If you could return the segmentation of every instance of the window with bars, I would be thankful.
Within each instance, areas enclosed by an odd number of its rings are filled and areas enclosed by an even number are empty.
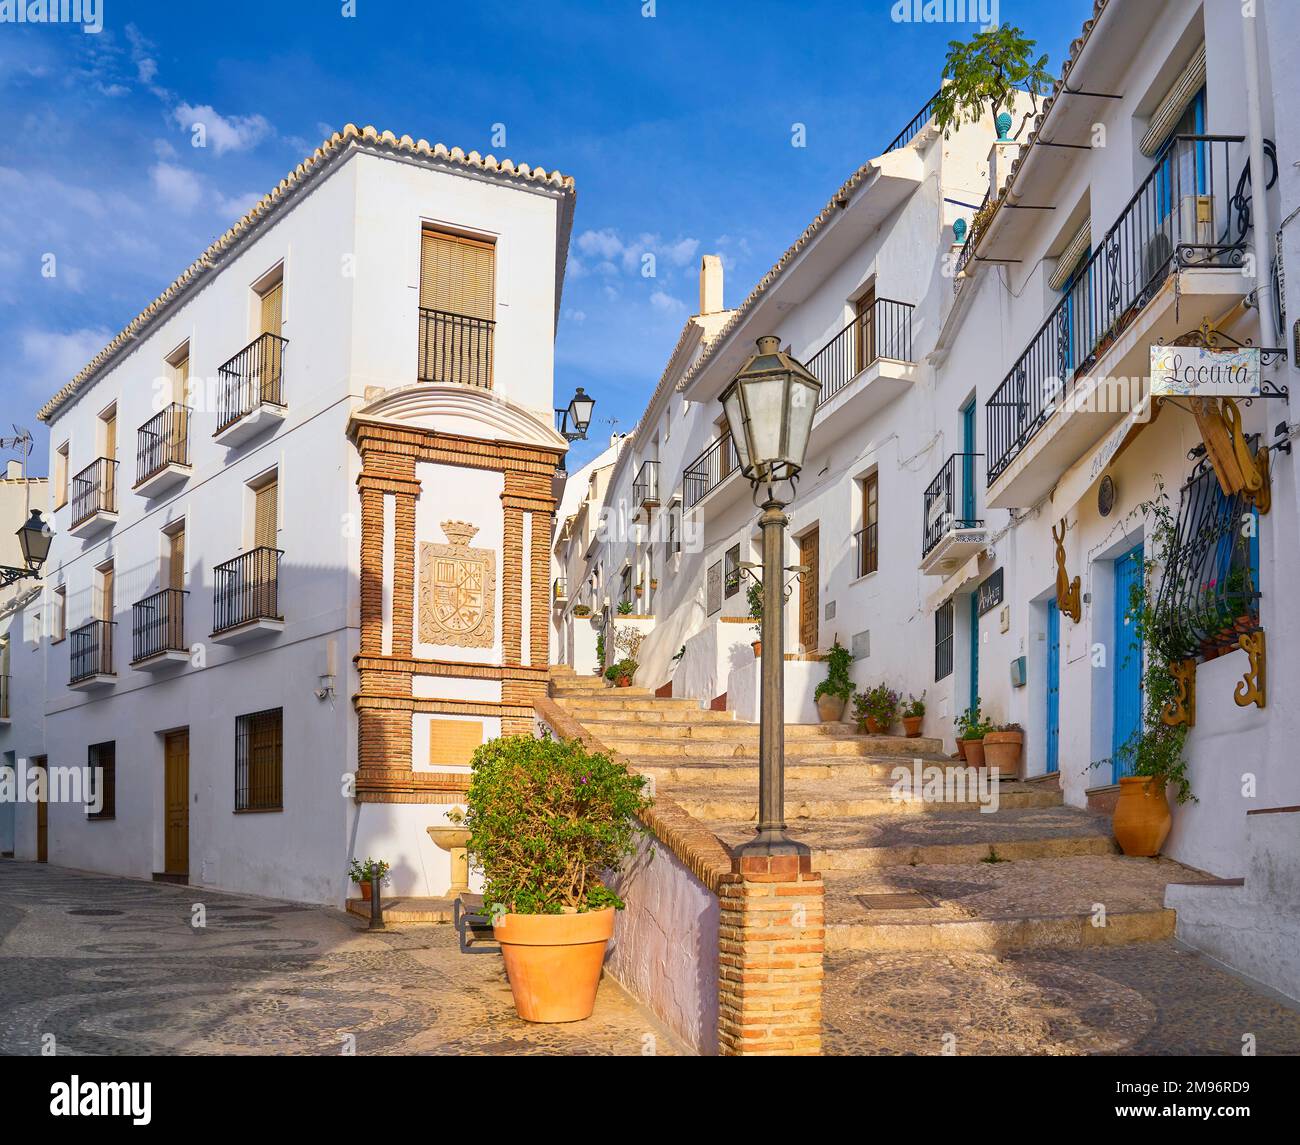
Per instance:
[[[632,568],[629,566],[623,569],[620,575],[620,589],[619,602],[626,604],[631,603],[632,599]]]
[[[724,597],[729,598],[739,593],[740,589],[740,546],[737,544],[725,552],[724,559]]]
[[[951,598],[935,611],[935,682],[941,681],[952,673],[954,664],[954,605]]]
[[[89,745],[87,759],[89,771],[89,784],[87,792],[87,802],[90,807],[99,804],[99,809],[87,811],[87,819],[115,819],[115,740]]]
[[[425,229],[422,233],[419,306],[420,310],[419,380],[430,382],[451,382],[491,388],[495,307],[495,248],[490,242]]]
[[[282,707],[238,716],[236,723],[235,811],[279,811],[283,809],[283,760]]]
[[[871,473],[862,482],[863,510],[863,527],[859,536],[859,576],[864,576],[879,570],[879,500],[878,477],[877,473]]]

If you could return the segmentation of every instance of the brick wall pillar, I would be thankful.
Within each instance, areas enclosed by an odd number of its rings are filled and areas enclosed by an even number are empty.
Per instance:
[[[821,1002],[825,925],[823,876],[812,871],[810,855],[736,857],[731,873],[722,877],[719,887],[719,1052],[725,1055],[816,1055],[821,1053]]]

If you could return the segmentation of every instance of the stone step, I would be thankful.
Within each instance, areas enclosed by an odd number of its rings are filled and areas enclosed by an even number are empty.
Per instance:
[[[659,734],[648,729],[657,729],[660,725],[693,727],[722,725],[728,728],[744,729],[752,725],[738,723],[732,713],[700,709],[693,710],[678,708],[665,709],[647,706],[644,710],[610,709],[597,700],[589,703],[570,700],[566,698],[557,700],[565,711],[588,727],[599,737],[599,729],[622,728],[630,724],[638,725],[638,735],[641,731],[640,725],[647,725],[647,734]]]
[[[892,814],[912,816],[930,814],[938,810],[979,815],[981,804],[977,798],[959,798],[941,802],[894,798],[891,784],[866,782],[853,784],[787,783],[784,814],[794,833],[799,830],[799,821]],[[656,784],[656,794],[666,795],[696,818],[709,823],[757,818],[758,789],[755,784],[682,787]],[[999,809],[1040,808],[1060,806],[1062,793],[1027,789],[1023,785],[1003,784],[997,793]]]
[[[709,786],[720,784],[757,783],[759,775],[757,760],[740,759],[718,762],[710,760],[690,761],[677,760],[668,752],[652,756],[635,756],[625,757],[632,768],[641,773],[655,776],[658,782],[676,787]],[[838,757],[799,757],[785,762],[785,780],[842,782],[866,779],[888,779],[892,783],[896,771],[901,767],[911,773],[911,762],[897,757],[842,756]],[[922,761],[926,767],[939,767],[946,771],[960,772],[967,765],[944,757]]]
[[[637,738],[594,733],[611,750],[627,756],[657,756],[661,758],[667,754],[688,758],[721,760],[732,759],[757,759],[759,748],[757,737],[732,737],[716,739],[684,739],[667,741],[641,737],[639,728],[634,730]],[[822,756],[888,756],[907,761],[915,758],[916,753],[903,746],[918,742],[888,737],[838,737],[813,735],[787,738],[784,753],[787,760],[811,755]]]
[[[993,815],[942,808],[923,815],[879,814],[797,821],[790,829],[792,837],[810,847],[814,869],[825,872],[840,870],[862,871],[922,864],[963,866],[983,863],[993,857],[1015,861],[1039,858],[1113,854],[1116,850],[1108,818],[1070,807],[1003,808]],[[751,839],[755,829],[748,808],[742,817],[709,822],[709,827],[726,846],[734,847]]]
[[[987,863],[964,867],[918,865],[873,872],[839,872],[826,875],[826,949],[883,953],[927,950],[995,953],[1033,947],[1110,945],[1172,937],[1175,914],[1162,906],[1167,883],[1207,877],[1168,860],[1129,859],[1116,854]]]
[[[672,713],[674,718],[681,720],[684,713],[701,711],[698,701],[685,698],[656,698],[647,690],[629,688],[615,690],[611,689],[603,693],[577,697],[556,695],[558,702],[578,718],[584,716],[597,717],[603,714],[607,718],[618,718],[620,712],[637,711]]]
[[[688,721],[682,719],[645,721],[650,726],[637,728],[635,733],[638,738],[662,740],[734,740],[738,742],[758,741],[759,725],[731,720],[728,713],[692,712]],[[842,740],[874,746],[880,754],[948,758],[943,752],[942,741],[926,737],[871,736],[859,735],[844,724],[786,724],[784,731],[787,744],[793,740],[826,739]],[[599,738],[626,728],[627,720],[597,713],[583,718],[582,722]],[[697,716],[722,716],[716,720],[696,720]]]

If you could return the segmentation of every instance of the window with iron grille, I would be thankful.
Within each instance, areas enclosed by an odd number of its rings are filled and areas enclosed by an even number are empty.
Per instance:
[[[680,507],[670,507],[668,515],[669,543],[671,552],[675,555],[681,552],[681,544],[679,526]]]
[[[620,582],[620,594],[619,599],[620,603],[626,603],[630,604],[632,600],[632,571],[630,565],[622,570]]]
[[[283,747],[282,728],[282,708],[278,708],[237,716],[236,730],[235,811],[278,811],[283,809],[282,790]]]
[[[115,819],[115,740],[89,745],[88,751],[89,787],[86,793],[88,805],[100,804],[98,811],[88,811],[87,817],[91,819]]]
[[[739,593],[740,589],[740,546],[736,545],[725,552],[725,558],[724,597],[729,598]]]
[[[935,682],[941,681],[952,673],[954,662],[954,602],[950,599],[935,611]]]
[[[879,501],[878,474],[872,473],[862,481],[863,511],[863,527],[860,538],[859,553],[860,566],[858,576],[864,576],[879,570]]]

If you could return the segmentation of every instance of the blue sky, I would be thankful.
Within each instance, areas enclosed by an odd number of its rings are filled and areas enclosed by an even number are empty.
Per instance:
[[[557,346],[556,397],[582,384],[598,401],[591,441],[574,447],[570,468],[592,457],[612,429],[632,429],[687,316],[696,309],[698,255],[720,252],[726,269],[726,303],[737,305],[853,169],[886,145],[937,88],[947,41],[972,35],[976,24],[894,22],[893,0],[771,3],[655,0],[650,18],[643,0],[429,3],[389,0],[170,2],[103,0],[103,32],[88,35],[75,26],[0,24],[0,273],[0,435],[15,421],[38,434],[32,472],[45,472],[47,443],[34,411],[211,242],[331,131],[350,121],[560,170],[577,179],[577,213]],[[999,17],[1036,37],[1054,72],[1092,5],[1090,0],[1000,0]],[[207,147],[191,147],[190,124],[208,124]],[[641,274],[645,252],[655,254],[655,278]],[[806,147],[791,146],[794,124],[804,124]],[[496,124],[505,125],[505,146],[492,144]]]

